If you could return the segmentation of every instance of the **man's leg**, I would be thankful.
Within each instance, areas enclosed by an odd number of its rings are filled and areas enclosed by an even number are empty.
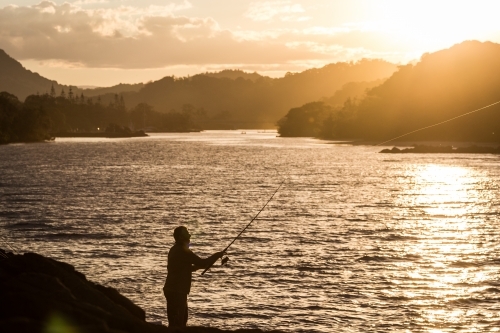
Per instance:
[[[186,297],[184,302],[185,306],[184,318],[183,323],[184,321],[184,326],[187,326],[188,316],[188,310],[187,299],[187,295],[185,295]]]
[[[167,315],[169,323],[169,327],[185,327],[187,322],[187,294],[180,293],[174,292],[166,292],[165,295],[167,302]]]

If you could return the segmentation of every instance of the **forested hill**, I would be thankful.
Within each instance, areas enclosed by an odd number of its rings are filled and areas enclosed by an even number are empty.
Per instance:
[[[135,84],[120,84],[112,87],[89,89],[81,89],[74,86],[63,85],[54,80],[48,79],[23,67],[21,63],[11,57],[4,51],[0,49],[0,92],[5,91],[16,96],[22,101],[29,95],[38,94],[50,94],[53,86],[55,96],[60,96],[62,91],[68,95],[70,88],[74,96],[83,94],[87,97],[93,97],[101,95],[110,95],[104,100],[111,101],[114,99],[114,94],[119,94],[125,92],[139,91],[143,87],[143,83]]]
[[[346,83],[356,81],[372,81],[388,77],[397,69],[395,65],[381,60],[365,60],[354,63],[336,63],[298,73],[289,73],[281,78],[257,77],[253,76],[247,79],[243,77],[214,77],[214,75],[199,74],[191,77],[181,78],[166,77],[160,80],[147,84],[140,92],[124,94],[125,104],[130,108],[142,102],[153,106],[155,110],[162,112],[186,109],[203,110],[211,121],[201,125],[205,128],[271,128],[275,126],[277,120],[284,116],[290,108],[301,105],[307,102],[330,97]]]
[[[84,94],[85,97],[90,97],[103,96],[107,95],[107,100],[108,102],[113,100],[115,94],[122,94],[125,92],[136,92],[140,90],[146,85],[142,83],[130,84],[125,84],[121,83],[115,86],[107,87],[100,87],[96,88],[86,89],[80,92]]]
[[[488,42],[467,41],[444,50],[423,56],[420,62],[414,66],[410,65],[403,67],[382,85],[371,90],[360,106],[361,128],[367,138],[382,139],[388,136],[396,136],[426,126],[440,122],[487,105],[500,100],[500,44]],[[498,141],[500,137],[500,107],[497,106],[458,120],[415,134],[414,138],[426,139],[475,140]]]
[[[0,91],[6,91],[17,96],[23,101],[27,96],[38,92],[41,93],[50,92],[52,85],[60,91],[61,88],[57,82],[43,77],[36,73],[30,71],[23,67],[21,63],[12,58],[0,49]]]
[[[235,70],[227,69],[219,72],[207,72],[203,74],[201,75],[203,75],[216,78],[225,78],[232,79],[234,80],[239,78],[246,79],[253,81],[255,81],[258,79],[264,77],[256,72],[252,73],[248,73],[241,70]]]
[[[117,94],[123,97],[127,108],[131,109],[141,104],[147,104],[159,112],[193,112],[205,115],[206,122],[198,124],[207,129],[256,128],[274,128],[277,120],[284,116],[289,109],[314,100],[331,98],[337,91],[349,82],[368,82],[387,78],[397,69],[396,65],[380,60],[364,60],[354,63],[335,63],[297,73],[288,73],[282,78],[271,78],[255,73],[247,73],[240,70],[225,70],[214,73],[205,73],[183,78],[168,77],[146,84],[121,84],[106,88],[82,89],[72,86],[61,85],[56,81],[50,80],[26,69],[17,61],[0,49],[0,91],[5,91],[18,97],[20,101],[33,94],[47,94],[53,97],[78,97],[86,100],[93,98],[106,105],[114,103]]]
[[[488,42],[466,41],[453,47],[430,54],[425,54],[416,65],[401,66],[398,71],[382,84],[368,91],[366,97],[360,101],[348,102],[341,110],[316,103],[297,108],[280,121],[280,128],[284,135],[293,136],[305,133],[332,139],[345,138],[357,138],[366,140],[383,141],[414,130],[437,123],[496,102],[500,100],[500,44]],[[443,140],[500,141],[500,105],[490,108],[466,117],[405,137],[405,140]],[[309,112],[316,114],[314,123],[306,123],[300,121]]]

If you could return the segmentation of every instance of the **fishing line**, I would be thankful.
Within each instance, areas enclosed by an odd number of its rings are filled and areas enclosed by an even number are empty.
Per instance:
[[[500,103],[500,101],[496,102],[480,108],[460,115],[446,120],[435,124],[423,127],[418,129],[399,136],[383,142],[375,145],[373,146],[379,146],[384,144],[417,132],[430,128],[435,127],[440,125],[454,120],[474,113],[485,109],[498,104]]]
[[[406,136],[423,130],[441,125],[463,117],[480,111],[491,107],[495,105],[500,104],[500,101],[498,101],[493,103],[466,113],[451,118],[437,123],[432,125],[426,126],[409,132],[386,141],[379,143],[373,146],[379,146],[384,144],[395,140]],[[388,229],[390,228],[384,222],[385,227]]]
[[[226,252],[229,248],[243,233],[252,223],[254,221],[255,221],[260,214],[267,206],[272,200],[276,194],[288,179],[287,177],[283,177],[281,173],[279,171],[277,167],[267,167],[270,169],[274,169],[275,172],[283,179],[278,187],[264,205],[259,211],[251,220],[240,232],[230,243],[222,252]],[[203,275],[212,267],[215,262],[214,262],[206,268],[201,274],[202,275]],[[223,265],[227,262],[228,258],[227,257],[222,259],[222,265]]]
[[[285,183],[286,179],[284,179],[277,188],[269,199],[265,204],[259,211],[251,220],[241,231],[229,244],[222,252],[226,252],[229,248],[241,235],[252,223],[254,221],[255,221],[260,214],[266,207],[276,194],[282,186]],[[215,262],[214,262],[206,268],[205,269],[201,274],[202,275],[212,267]]]
[[[282,175],[279,171],[277,167],[267,167],[270,169],[275,171],[278,177],[284,181],[284,180],[288,181],[290,180],[289,177]],[[268,219],[273,221],[274,223],[276,220],[277,209],[271,209],[266,216],[268,216]],[[280,204],[279,201],[274,201],[276,202],[269,207],[276,207],[277,204],[282,211],[283,204]]]

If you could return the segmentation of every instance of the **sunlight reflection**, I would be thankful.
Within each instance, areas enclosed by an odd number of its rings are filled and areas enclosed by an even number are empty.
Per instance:
[[[404,244],[403,252],[416,254],[419,259],[412,262],[405,273],[409,282],[404,282],[404,286],[413,292],[403,292],[409,303],[422,309],[417,320],[428,323],[430,332],[442,332],[443,327],[449,327],[465,321],[476,314],[470,312],[468,305],[473,299],[471,295],[481,291],[471,286],[477,285],[477,281],[485,281],[492,278],[491,271],[485,271],[477,261],[482,246],[480,239],[484,221],[476,217],[484,200],[480,192],[481,176],[476,170],[462,167],[430,164],[432,165],[415,165],[408,169],[405,179],[408,183],[407,191],[400,198],[401,204],[408,208],[408,216],[404,226],[410,233],[419,230],[418,241]]]
[[[416,199],[415,203],[421,206],[425,206],[424,211],[431,215],[454,216],[461,215],[467,212],[467,206],[463,204],[469,201],[468,191],[470,180],[470,172],[466,169],[457,167],[453,167],[433,165],[428,165],[419,171],[415,178],[415,182],[419,189],[420,194]]]

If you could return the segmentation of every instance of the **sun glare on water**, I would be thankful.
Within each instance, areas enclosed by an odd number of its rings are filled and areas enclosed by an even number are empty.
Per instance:
[[[469,202],[470,172],[464,168],[432,165],[420,169],[416,176],[415,181],[419,186],[419,194],[415,199],[415,204],[419,206],[423,206],[426,213],[435,216],[453,216],[457,217],[466,213],[469,208],[468,204]]]
[[[406,289],[403,293],[408,299],[409,304],[421,309],[417,320],[427,323],[431,327],[438,324],[447,326],[472,321],[478,314],[472,312],[468,305],[474,294],[480,294],[483,290],[478,286],[494,278],[495,271],[484,267],[481,263],[482,257],[487,255],[481,249],[487,237],[491,222],[480,213],[481,203],[487,202],[488,198],[482,197],[481,187],[484,177],[479,171],[464,167],[430,164],[414,166],[408,169],[407,175],[410,179],[406,193],[400,198],[406,207],[411,207],[411,211],[405,219],[403,227],[406,233],[414,235],[416,240],[404,245],[403,251],[419,258],[407,266],[407,276]],[[418,293],[411,291],[418,289]],[[433,332],[442,332],[438,329]]]

